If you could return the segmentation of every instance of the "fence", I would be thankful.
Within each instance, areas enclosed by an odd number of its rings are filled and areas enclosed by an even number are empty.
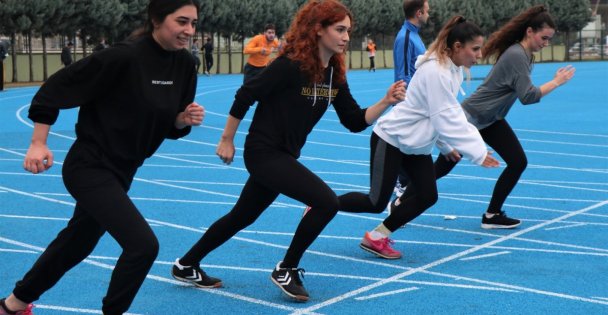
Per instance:
[[[593,37],[585,37],[582,32],[556,35],[552,41],[552,44],[536,54],[536,62],[554,62],[592,60],[608,60],[608,32],[603,29],[593,32]],[[4,60],[5,82],[37,82],[44,81],[42,43],[41,38],[32,38],[32,62],[30,63],[29,53],[30,49],[27,45],[27,40],[21,37],[17,37],[16,44],[17,58],[13,65],[12,54]],[[229,38],[214,36],[214,46],[221,48],[214,52],[215,65],[211,72],[218,74],[241,73],[243,64],[248,58],[242,54],[242,42],[230,40]],[[352,37],[347,59],[350,69],[369,69],[369,61],[365,47],[368,37]],[[373,36],[378,48],[375,59],[376,68],[393,68],[392,50],[394,36],[379,36]],[[59,70],[62,66],[60,62],[60,51],[67,39],[59,37],[47,39],[47,71],[49,75]],[[80,41],[75,41],[75,60],[82,58]],[[94,44],[88,44],[89,53]],[[13,75],[13,69],[16,69],[16,76]],[[203,72],[203,66],[199,71]],[[203,59],[202,53],[199,58]]]

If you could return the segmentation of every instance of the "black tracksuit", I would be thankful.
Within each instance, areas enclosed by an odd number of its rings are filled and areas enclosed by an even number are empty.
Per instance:
[[[29,118],[37,123],[54,124],[60,109],[80,107],[76,129],[77,138],[67,154],[63,167],[64,184],[76,201],[75,213],[68,224],[50,244],[32,268],[16,286],[13,292],[17,298],[28,303],[35,301],[70,269],[88,256],[106,230],[124,249],[115,267],[102,308],[104,314],[121,314],[128,309],[158,254],[158,242],[152,230],[127,195],[131,183],[138,167],[157,150],[165,138],[176,139],[190,133],[190,127],[179,130],[174,127],[177,114],[193,101],[196,87],[196,75],[191,55],[184,50],[171,52],[163,49],[148,35],[137,40],[105,49],[61,70],[49,78],[34,97],[29,112]]]
[[[309,134],[332,102],[342,124],[354,133],[364,130],[368,125],[365,120],[365,109],[361,109],[354,100],[346,83],[337,84],[331,80],[332,72],[331,66],[325,71],[325,81],[315,84],[311,83],[299,68],[298,64],[285,57],[279,57],[257,76],[243,85],[237,92],[230,113],[234,118],[242,119],[251,105],[259,101],[245,142],[244,161],[250,175],[236,204],[232,210],[213,224],[201,238],[180,261],[183,265],[198,265],[207,254],[225,242],[238,232],[253,223],[280,193],[314,208],[301,221],[283,261],[282,267],[296,267],[305,251],[312,243],[336,214],[339,208],[339,199],[326,183],[297,160]]]

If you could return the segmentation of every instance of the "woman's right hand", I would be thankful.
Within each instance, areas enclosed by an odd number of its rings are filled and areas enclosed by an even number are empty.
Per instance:
[[[569,65],[558,69],[554,77],[554,82],[558,85],[556,86],[560,86],[568,82],[574,75],[576,69],[571,65]]]
[[[52,167],[53,163],[53,155],[46,144],[33,142],[30,146],[27,152],[25,157],[23,166],[25,170],[35,174],[41,173],[47,170]]]
[[[223,162],[224,163],[228,165],[232,163],[235,153],[235,149],[234,142],[230,139],[225,139],[221,138],[219,143],[216,149],[216,153]]]
[[[488,151],[486,156],[481,166],[489,168],[497,167],[501,164],[500,163],[498,160],[491,156],[492,152],[490,151]]]

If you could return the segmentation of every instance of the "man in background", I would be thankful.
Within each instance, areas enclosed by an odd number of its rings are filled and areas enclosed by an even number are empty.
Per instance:
[[[276,29],[274,24],[267,24],[264,29],[264,33],[255,36],[248,42],[244,48],[244,54],[248,54],[250,55],[246,64],[244,67],[244,82],[248,81],[264,69],[270,61],[270,55],[278,50],[279,42],[276,36]]]
[[[426,52],[426,48],[420,37],[419,32],[420,28],[427,23],[429,16],[429,7],[428,0],[404,0],[403,5],[403,9],[406,19],[395,40],[393,52],[394,68],[394,81],[404,80],[408,85],[416,70],[415,63],[418,57]],[[402,195],[409,180],[404,171],[400,170],[399,177],[395,187],[395,192],[398,198]]]
[[[8,42],[0,40],[0,91],[4,91],[4,60],[8,55]]]
[[[73,61],[72,56],[72,52],[71,50],[73,46],[73,44],[72,42],[68,42],[66,46],[62,49],[61,56],[61,63],[66,67],[70,65]]]

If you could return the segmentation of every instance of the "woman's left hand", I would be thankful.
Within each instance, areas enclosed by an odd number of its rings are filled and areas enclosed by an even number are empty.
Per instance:
[[[391,85],[389,88],[385,97],[385,100],[390,104],[395,104],[404,100],[406,95],[406,84],[403,80],[399,80]]]
[[[197,103],[193,102],[187,106],[184,110],[178,117],[179,122],[176,122],[176,126],[181,125],[182,127],[189,126],[197,126],[201,124],[203,120],[205,115],[205,111],[203,107]]]

